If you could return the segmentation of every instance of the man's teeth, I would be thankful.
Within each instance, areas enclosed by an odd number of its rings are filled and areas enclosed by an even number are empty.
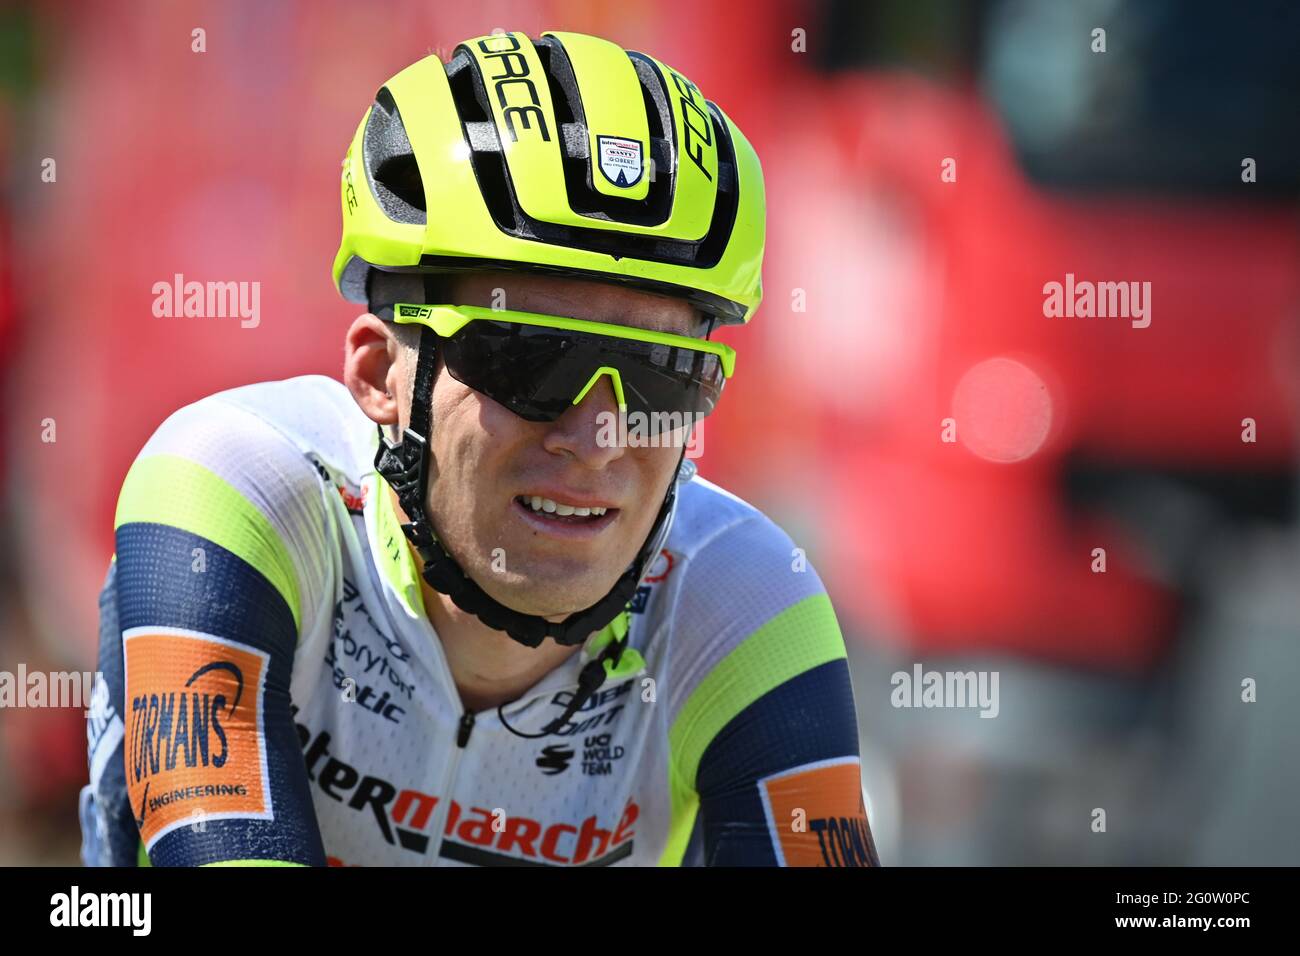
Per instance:
[[[608,508],[600,507],[575,507],[570,505],[558,503],[551,499],[539,496],[522,496],[521,500],[529,505],[536,512],[553,513],[560,516],[600,516],[606,514]]]

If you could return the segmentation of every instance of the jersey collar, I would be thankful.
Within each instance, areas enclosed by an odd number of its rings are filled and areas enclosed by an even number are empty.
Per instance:
[[[390,485],[375,471],[372,476],[374,506],[367,513],[367,526],[381,573],[411,617],[428,618],[423,596],[421,576],[395,510]],[[576,667],[594,659],[611,640],[626,641],[631,615],[625,609],[602,630],[589,637],[576,657]],[[620,680],[644,671],[644,661],[634,649],[628,648],[623,653],[616,668],[610,661],[605,664],[607,680]],[[554,671],[543,678],[535,690],[539,690]]]

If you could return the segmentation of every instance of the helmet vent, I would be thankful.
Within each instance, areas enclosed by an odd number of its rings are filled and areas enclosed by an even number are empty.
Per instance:
[[[717,112],[711,113],[719,152],[718,197],[706,236],[696,243],[542,222],[526,215],[513,191],[509,171],[480,71],[472,54],[462,45],[445,65],[452,99],[459,116],[472,168],[486,206],[495,224],[507,235],[613,255],[711,269],[724,254],[738,208],[734,148],[725,124]],[[667,86],[655,64],[639,53],[628,53],[641,80],[643,99],[654,107],[647,108],[652,152],[658,172],[644,201],[605,196],[590,186],[590,151],[583,148],[586,137],[585,121],[570,61],[556,37],[533,41],[548,77],[557,126],[562,130],[566,195],[572,208],[580,214],[638,225],[651,225],[666,221],[671,207],[674,183],[672,156],[675,148]]]
[[[567,149],[563,166],[567,199],[572,209],[578,214],[606,220],[648,226],[663,223],[670,215],[674,181],[669,143],[664,137],[664,121],[668,108],[666,97],[658,90],[662,110],[647,88],[647,75],[638,63],[637,54],[629,54],[638,75],[647,112],[650,138],[650,156],[658,173],[651,182],[645,200],[633,200],[609,196],[595,189],[592,181],[594,160],[586,143],[588,132],[577,82],[571,63],[559,39],[547,36],[535,41],[535,48],[544,66],[558,122],[565,128],[579,130],[583,141],[581,151]]]
[[[501,146],[480,77],[471,54],[466,50],[459,48],[446,67],[452,99],[462,124],[462,131],[470,151],[471,164],[486,206],[497,224],[515,223],[515,203],[508,184]]]
[[[426,223],[426,198],[421,176],[406,130],[391,94],[386,87],[379,90],[367,124],[363,142],[364,163],[372,193],[385,215],[397,222],[422,225]]]
[[[426,212],[426,200],[421,175],[414,155],[407,154],[385,158],[375,172],[375,181],[394,195],[399,201],[422,212]]]

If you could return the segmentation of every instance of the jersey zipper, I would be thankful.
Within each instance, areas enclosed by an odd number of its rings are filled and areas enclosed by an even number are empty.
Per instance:
[[[438,808],[435,815],[433,831],[435,840],[432,852],[433,866],[440,866],[440,852],[445,836],[444,832],[451,802],[456,773],[462,756],[474,727],[475,713],[467,709],[462,715],[457,727],[456,738],[456,748],[453,752],[440,791]]]

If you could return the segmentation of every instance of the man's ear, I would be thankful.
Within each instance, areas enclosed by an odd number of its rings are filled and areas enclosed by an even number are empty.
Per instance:
[[[402,370],[400,360],[401,348],[389,324],[367,312],[354,320],[345,337],[344,382],[360,408],[373,421],[382,425],[398,425],[400,418],[399,397],[401,393]]]

